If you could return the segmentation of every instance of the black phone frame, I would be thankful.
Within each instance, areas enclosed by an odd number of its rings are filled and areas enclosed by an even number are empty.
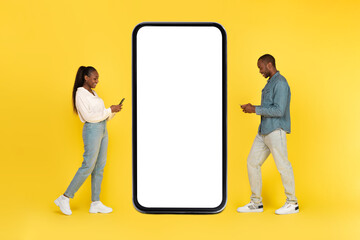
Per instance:
[[[221,212],[225,208],[227,200],[227,35],[223,26],[215,22],[143,22],[134,27],[132,34],[132,151],[133,173],[133,205],[140,213],[163,214],[213,214]],[[193,27],[215,27],[219,29],[222,35],[222,126],[222,158],[223,156],[222,163],[223,172],[222,183],[222,200],[219,206],[212,208],[175,208],[163,207],[165,208],[157,207],[145,207],[140,204],[137,199],[137,34],[140,29],[146,26],[154,26]]]

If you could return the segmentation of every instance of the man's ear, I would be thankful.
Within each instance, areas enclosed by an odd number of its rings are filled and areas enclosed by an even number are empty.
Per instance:
[[[268,62],[266,65],[267,68],[269,69],[273,69],[273,66],[271,62]]]

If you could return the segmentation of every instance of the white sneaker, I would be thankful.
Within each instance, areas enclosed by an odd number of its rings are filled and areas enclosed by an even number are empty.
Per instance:
[[[68,198],[63,195],[62,195],[59,197],[54,201],[57,206],[60,207],[61,212],[65,214],[66,215],[71,215],[72,213],[71,209],[70,211],[69,199],[70,198]]]
[[[252,202],[250,202],[250,203],[242,207],[239,207],[237,210],[237,212],[241,213],[254,212],[263,212],[263,205],[261,201],[259,204],[256,204]]]
[[[285,205],[275,211],[275,214],[281,215],[288,214],[298,213],[299,211],[299,207],[298,203],[293,204],[286,202]]]
[[[90,208],[89,212],[92,213],[108,213],[112,212],[112,208],[106,206],[102,203],[99,201],[94,201],[96,202],[92,202]]]

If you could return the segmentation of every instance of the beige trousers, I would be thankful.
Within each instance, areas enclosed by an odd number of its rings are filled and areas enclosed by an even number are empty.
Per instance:
[[[287,148],[286,132],[282,129],[278,129],[266,135],[257,135],[254,141],[248,157],[247,162],[248,175],[252,193],[251,197],[251,201],[255,203],[260,203],[262,200],[261,194],[262,186],[261,167],[271,152],[278,170],[281,176],[282,182],[285,189],[285,194],[289,203],[296,203],[297,199],[295,196],[295,187],[293,170],[291,164],[288,159]]]

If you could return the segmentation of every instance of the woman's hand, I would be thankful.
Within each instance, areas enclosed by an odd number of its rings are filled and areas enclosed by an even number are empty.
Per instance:
[[[115,111],[115,113],[121,111],[122,107],[122,103],[121,105],[113,105],[110,107],[113,114]]]

